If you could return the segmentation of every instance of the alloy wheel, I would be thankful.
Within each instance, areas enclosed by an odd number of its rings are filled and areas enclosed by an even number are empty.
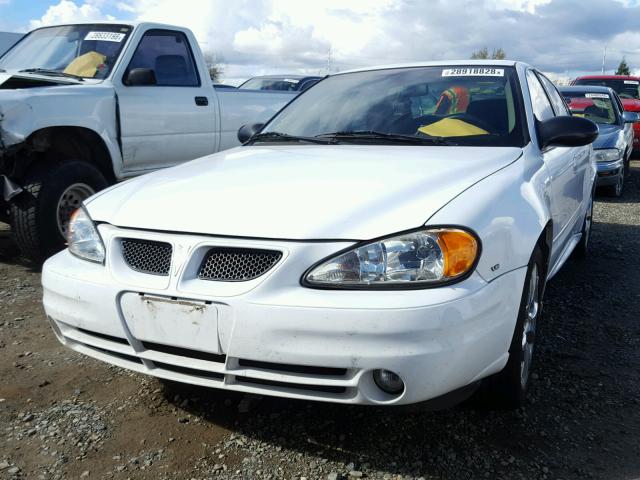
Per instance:
[[[528,283],[529,287],[525,309],[525,315],[522,339],[521,381],[522,388],[526,387],[528,381],[533,355],[533,351],[535,342],[536,326],[540,308],[540,302],[539,287],[540,281],[537,263],[534,263],[531,270]]]

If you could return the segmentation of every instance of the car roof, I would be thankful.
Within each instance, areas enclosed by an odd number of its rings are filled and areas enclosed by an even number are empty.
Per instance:
[[[586,93],[616,93],[609,87],[604,86],[584,85],[580,85],[576,86],[563,86],[558,88],[560,92],[564,92],[571,93],[569,92]]]
[[[585,76],[578,77],[574,80],[605,80],[609,79],[614,80],[640,80],[640,77],[636,76],[628,75],[589,75]]]
[[[348,73],[389,69],[410,68],[422,67],[443,66],[490,66],[513,67],[519,64],[526,66],[524,63],[512,60],[490,60],[449,60],[419,62],[395,64],[383,65],[349,70],[336,73],[336,75]]]
[[[255,76],[250,78],[249,80],[256,79],[280,79],[287,80],[285,79],[300,80],[310,78],[321,78],[320,76],[310,75],[261,75],[259,76]]]

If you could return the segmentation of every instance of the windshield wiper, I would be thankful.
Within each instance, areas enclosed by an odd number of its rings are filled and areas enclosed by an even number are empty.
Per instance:
[[[363,130],[359,131],[342,131],[338,132],[321,134],[316,136],[316,138],[331,138],[335,140],[343,140],[356,139],[380,141],[391,143],[398,143],[420,145],[439,145],[456,146],[458,144],[444,137],[434,136],[430,136],[423,134],[419,136],[389,133],[370,130]]]
[[[320,144],[332,144],[336,143],[335,140],[330,139],[326,140],[313,137],[296,136],[278,132],[267,132],[254,135],[246,144],[251,144],[257,141],[274,142],[272,141],[281,142],[292,142]]]
[[[70,78],[73,78],[80,81],[85,81],[84,77],[55,70],[50,69],[36,68],[30,68],[24,69],[19,71],[19,73],[35,73],[47,76],[58,76]]]

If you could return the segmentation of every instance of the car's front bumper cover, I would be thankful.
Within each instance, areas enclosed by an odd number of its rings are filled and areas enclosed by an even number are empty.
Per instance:
[[[339,291],[307,289],[299,284],[300,274],[317,260],[346,246],[345,242],[315,243],[202,238],[194,236],[134,232],[138,236],[172,242],[175,251],[193,252],[210,244],[245,245],[282,249],[284,257],[274,269],[255,281],[229,284],[187,278],[192,271],[186,254],[185,266],[175,270],[167,277],[155,277],[129,271],[118,257],[118,237],[132,233],[103,225],[100,229],[107,246],[108,260],[105,266],[83,261],[64,251],[48,260],[43,269],[44,303],[46,313],[59,339],[72,349],[113,364],[158,377],[205,386],[286,397],[363,404],[406,404],[430,400],[465,386],[502,369],[508,358],[508,350],[515,324],[526,268],[510,271],[488,284],[477,273],[457,285],[434,289],[393,291]],[[143,303],[147,297],[173,302],[200,303],[215,311],[204,335],[211,343],[190,334],[195,317],[181,315],[184,327],[169,331],[156,311],[157,330],[153,321],[141,324],[127,302],[135,303],[138,296]],[[404,393],[395,396],[384,393],[373,383],[373,369],[388,369],[398,374],[405,383]]]
[[[604,186],[616,184],[621,173],[624,161],[622,159],[611,162],[597,162],[597,186]]]

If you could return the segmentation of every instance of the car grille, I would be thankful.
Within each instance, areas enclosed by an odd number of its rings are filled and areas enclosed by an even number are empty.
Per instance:
[[[198,274],[199,278],[203,280],[218,281],[227,281],[232,282],[252,280],[262,275],[272,268],[282,257],[282,253],[278,251],[253,249],[214,247],[207,252],[200,267]]]
[[[133,270],[144,273],[156,275],[167,276],[170,270],[172,253],[172,247],[169,243],[145,240],[133,239],[121,239],[122,253],[125,261]]]

